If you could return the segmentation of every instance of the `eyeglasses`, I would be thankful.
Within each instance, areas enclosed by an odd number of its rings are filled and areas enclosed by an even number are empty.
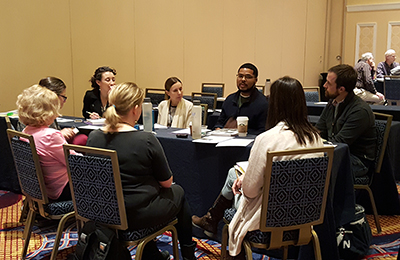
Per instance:
[[[62,97],[64,102],[66,102],[67,98],[66,96],[59,94],[58,96]]]
[[[235,75],[240,79],[245,78],[246,80],[255,78],[255,77],[249,74],[244,74],[246,75],[240,74]]]

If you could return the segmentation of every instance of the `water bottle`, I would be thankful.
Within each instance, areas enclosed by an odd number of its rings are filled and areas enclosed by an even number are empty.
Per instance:
[[[150,98],[146,97],[142,105],[142,118],[144,127],[144,131],[148,132],[152,132],[153,128],[153,111],[152,104]]]
[[[200,139],[201,137],[201,124],[202,112],[202,108],[199,100],[195,100],[193,101],[192,116],[192,138],[195,139]]]
[[[271,95],[270,94],[271,81],[270,79],[266,79],[264,91],[264,95],[267,96]]]

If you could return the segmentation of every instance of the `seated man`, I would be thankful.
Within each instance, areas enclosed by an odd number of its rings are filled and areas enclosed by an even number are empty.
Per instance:
[[[358,74],[356,86],[354,93],[366,102],[374,104],[383,104],[385,101],[383,94],[377,92],[372,79],[374,73],[375,67],[374,59],[372,53],[368,52],[363,54],[361,58],[358,62],[354,67]]]
[[[256,89],[255,85],[257,81],[258,73],[258,69],[253,64],[245,63],[239,68],[237,76],[237,85],[238,91],[228,96],[224,102],[222,107],[222,111],[215,126],[215,129],[226,128],[236,128],[237,126],[236,118],[239,116],[246,116],[249,118],[248,125],[248,133],[257,135],[265,131],[265,127],[268,107],[268,103],[266,97]]]
[[[354,94],[353,90],[356,84],[357,78],[357,73],[351,66],[342,64],[333,67],[328,70],[327,80],[324,85],[326,97],[330,99],[327,105],[324,109],[316,125],[320,131],[321,137],[329,141],[348,144],[350,150],[351,164],[353,177],[358,177],[367,175],[368,171],[373,168],[376,151],[376,144],[377,138],[375,124],[375,118],[369,105],[360,98]]]
[[[377,78],[384,78],[384,76],[391,75],[391,70],[399,66],[399,63],[395,62],[396,56],[396,52],[392,49],[390,49],[386,51],[385,56],[385,61],[379,63],[377,69]]]

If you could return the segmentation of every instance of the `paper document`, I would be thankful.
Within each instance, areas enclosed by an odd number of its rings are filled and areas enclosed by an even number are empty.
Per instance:
[[[248,167],[248,161],[240,161],[242,162],[237,162],[234,166],[234,168],[238,171],[239,175],[241,175],[245,173]]]
[[[74,119],[70,119],[58,117],[56,120],[58,123],[61,123],[74,122]]]
[[[238,135],[238,131],[237,129],[223,128],[224,129],[215,130],[210,132],[209,135],[226,136],[234,136]]]
[[[182,129],[171,132],[174,134],[188,134],[189,135],[190,133],[190,129],[189,128],[183,129]]]
[[[224,136],[207,136],[202,138],[193,140],[192,142],[198,143],[202,143],[217,144],[219,143],[233,138],[234,137]]]
[[[248,139],[235,138],[222,142],[219,143],[215,146],[218,147],[245,147],[247,146],[255,140],[253,139]]]

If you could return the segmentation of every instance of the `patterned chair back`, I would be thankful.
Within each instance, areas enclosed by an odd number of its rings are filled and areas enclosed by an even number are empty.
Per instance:
[[[192,103],[195,100],[199,100],[201,104],[207,104],[209,109],[215,110],[217,101],[217,95],[212,93],[204,93],[192,92],[191,99]]]
[[[162,102],[162,101],[166,99],[165,90],[163,89],[158,89],[146,88],[145,93],[145,97],[149,97],[151,100],[152,105],[153,103],[153,107],[158,106],[158,104]]]
[[[47,204],[48,200],[41,168],[33,137],[33,136],[24,133],[9,129],[7,129],[7,132],[11,148],[12,151],[21,189],[23,194],[33,200],[43,204]]]
[[[223,83],[202,83],[202,87],[201,92],[204,93],[213,93],[217,94],[217,97],[223,97],[224,93],[224,88],[225,84]]]
[[[125,207],[120,176],[118,160],[116,151],[65,144],[64,149],[65,158],[67,163],[67,169],[69,177],[72,196],[75,209],[76,218],[85,222],[91,220],[108,226],[112,228],[124,230],[128,227],[126,216]],[[76,155],[70,154],[70,149],[86,155]]]
[[[260,225],[260,231],[265,232],[271,232],[270,248],[280,248],[285,233],[290,230],[299,229],[298,238],[300,245],[302,241],[310,242],[310,226],[319,224],[323,222],[333,157],[333,147],[323,147],[325,148],[302,149],[287,151],[268,152],[264,188]],[[317,153],[324,153],[325,155],[320,157],[279,161],[274,161],[274,157],[289,156],[303,154],[315,154]]]
[[[385,114],[374,112],[375,118],[375,123],[377,135],[377,145],[375,161],[375,173],[379,173],[381,168],[388,138],[392,121],[393,117],[392,115]]]
[[[307,91],[306,93],[305,91],[305,96],[306,102],[319,102],[319,93],[316,91]]]

